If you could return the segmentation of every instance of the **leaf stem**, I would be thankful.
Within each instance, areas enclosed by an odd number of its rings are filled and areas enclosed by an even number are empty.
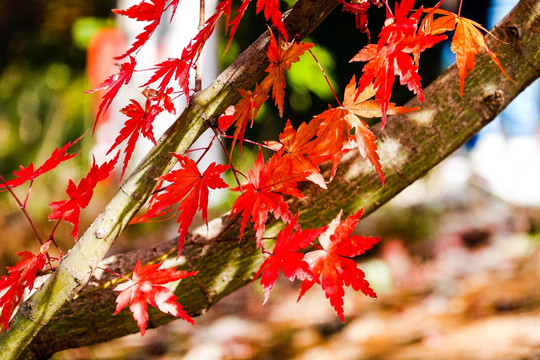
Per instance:
[[[250,144],[265,148],[269,150],[276,151],[270,147],[264,144],[254,141],[246,139],[241,139],[241,141],[246,142]],[[232,139],[235,137],[233,136],[224,134],[221,135],[223,138]]]
[[[108,269],[97,266],[96,269],[100,269],[101,270],[109,273],[118,277],[118,278],[122,278],[126,280],[133,280],[128,277],[124,275],[120,274]]]
[[[17,203],[27,219],[41,247],[44,243],[40,235],[36,226],[26,208],[26,202],[23,204],[3,177],[4,176],[0,175],[0,180],[6,187]],[[51,258],[47,250],[46,256],[48,263],[51,269],[53,269]],[[26,199],[27,201],[29,192],[28,190]]]
[[[0,175],[0,181],[5,185],[7,189],[18,204],[28,221],[33,231],[41,246],[44,244],[42,239],[31,217],[27,211],[25,204],[23,204],[3,177],[4,176]]]
[[[222,134],[220,135],[215,127],[211,127],[211,128],[214,132],[215,135],[227,158],[229,166],[231,167],[232,172],[241,194],[243,195],[243,191],[240,182],[236,173],[237,172],[232,163],[232,159],[225,146],[222,140],[221,141],[221,136],[226,137],[226,135]]]
[[[327,83],[339,106],[343,106],[342,105],[340,101],[336,95],[334,90],[330,83],[325,71],[322,67],[320,63],[314,54],[311,50],[312,49],[308,49],[309,52],[316,62],[324,77]]]
[[[395,19],[394,15],[388,3],[388,0],[385,0],[384,3],[386,6],[387,13],[393,18],[391,19]]]
[[[61,257],[64,255],[61,249],[57,243],[54,238],[54,234],[61,221],[62,220],[58,220],[56,224],[51,232],[49,236],[49,240],[54,244]]]
[[[200,148],[195,148],[187,150],[184,154],[186,154],[198,151],[206,151],[207,147],[198,147]]]
[[[204,157],[208,152],[212,146],[214,141],[215,140],[217,136],[216,132],[214,132],[214,135],[205,149],[204,147],[204,152],[201,154],[199,158],[196,162],[197,166],[199,163]]]
[[[29,186],[25,199],[24,204],[25,209],[30,195],[33,183],[34,180],[31,180]]]

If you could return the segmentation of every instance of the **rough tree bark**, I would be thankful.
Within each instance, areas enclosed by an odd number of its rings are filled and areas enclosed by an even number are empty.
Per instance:
[[[407,106],[421,106],[419,111],[391,118],[383,132],[379,131],[379,149],[387,182],[382,188],[372,167],[353,152],[344,157],[337,176],[325,192],[313,185],[305,188],[306,199],[290,205],[302,207],[300,221],[303,227],[316,227],[328,222],[342,209],[347,216],[363,207],[366,213],[372,212],[424,174],[454,151],[496,116],[511,100],[540,75],[540,5],[537,0],[523,0],[492,32],[503,42],[488,38],[488,45],[499,57],[505,69],[515,82],[508,81],[484,53],[478,58],[476,68],[467,78],[464,95],[460,98],[457,69],[452,67],[425,90],[425,104],[413,99]],[[106,260],[107,266],[124,273],[131,270],[137,258],[147,261],[168,258],[167,262],[180,268],[200,271],[198,276],[181,281],[175,290],[180,302],[191,315],[203,314],[210,306],[228,294],[250,282],[263,257],[249,240],[251,233],[246,233],[242,242],[238,243],[238,222],[224,217],[211,222],[209,232],[204,228],[193,232],[186,241],[182,255],[177,261],[175,251],[176,239],[165,242],[153,249],[145,249]],[[30,358],[44,358],[59,350],[103,341],[139,331],[128,310],[113,317],[115,295],[112,291],[107,275],[96,273],[91,282],[72,300],[65,304],[45,327],[41,328],[57,310],[61,304],[50,310],[42,310],[32,315],[33,306],[55,294],[54,285],[59,284],[58,275],[48,281],[48,288],[19,314],[10,331],[0,339],[1,358],[14,358],[34,338],[23,357]],[[182,130],[174,128],[166,133],[172,138],[178,137],[178,132],[199,133],[206,125],[201,119],[212,121],[217,113],[235,100],[235,91],[214,94],[207,89],[195,97],[186,115],[182,114],[180,119],[190,125]],[[239,60],[248,62],[232,64],[208,89],[250,87],[248,78],[239,75],[251,69],[249,77],[257,80],[263,73],[265,60],[260,55],[266,42],[264,35],[256,41],[258,51]],[[140,179],[142,173],[148,179],[154,179],[157,173],[151,166],[160,158],[160,172],[170,168],[169,158],[154,150],[135,172],[136,179]],[[78,261],[85,261],[86,272],[70,280],[72,286],[60,292],[65,294],[62,303],[72,298],[99,259],[89,257],[77,257]],[[128,194],[139,194],[133,206],[138,208],[149,191],[129,178],[122,190]],[[153,310],[150,314],[149,328],[161,325],[175,319]],[[308,17],[319,22],[336,6],[334,0],[329,0],[319,15]],[[113,218],[116,229],[111,228],[115,238],[128,220]],[[100,225],[87,231],[95,241],[100,241]],[[314,3],[321,5],[322,1],[301,0],[299,4],[310,11]],[[11,348],[9,342],[17,332],[26,338]],[[225,80],[232,77],[240,79],[230,85]],[[161,151],[170,138],[165,138],[160,144]],[[191,118],[194,114],[203,117],[198,121]],[[18,328],[32,324],[32,330]],[[314,25],[311,20],[304,24]]]

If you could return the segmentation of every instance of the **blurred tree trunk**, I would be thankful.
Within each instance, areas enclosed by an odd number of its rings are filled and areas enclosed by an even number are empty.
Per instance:
[[[459,80],[457,68],[452,67],[425,90],[425,102],[421,104],[415,98],[406,106],[420,106],[419,111],[390,118],[383,132],[379,130],[379,150],[387,182],[386,186],[381,186],[375,170],[355,152],[347,154],[340,165],[337,176],[325,192],[316,186],[305,186],[306,199],[292,203],[293,211],[298,206],[302,206],[300,221],[303,228],[322,226],[336,216],[341,208],[347,216],[363,207],[366,213],[371,213],[456,150],[488,123],[518,94],[540,75],[540,7],[537,0],[523,0],[492,32],[501,42],[488,37],[488,45],[498,56],[505,69],[515,82],[508,81],[485,53],[478,57],[475,69],[467,78],[463,97],[459,97]],[[143,262],[165,258],[180,268],[199,271],[198,276],[181,281],[175,291],[180,302],[192,316],[204,314],[210,306],[228,294],[249,283],[264,258],[249,240],[254,234],[248,229],[242,242],[238,243],[238,219],[229,220],[226,216],[211,222],[209,231],[204,228],[196,230],[188,237],[181,257],[176,259],[176,238],[151,249],[144,249],[105,260],[104,266],[121,273],[129,272],[139,257]],[[34,330],[30,337],[31,343],[24,354],[24,358],[45,358],[59,350],[86,345],[108,340],[139,331],[128,310],[114,316],[115,296],[107,275],[97,272],[85,288],[58,310],[51,321],[33,318],[35,322],[48,323],[41,329]],[[234,95],[210,96],[205,91],[195,97],[192,106],[201,106],[205,109],[212,108],[216,114],[235,100]],[[265,43],[262,36],[255,44],[255,53],[241,56],[239,60],[251,65],[246,76],[256,80],[262,75],[265,65],[259,54]],[[151,311],[148,328],[156,327],[175,319],[159,312]],[[221,85],[235,73],[235,63],[219,77]],[[328,12],[335,7],[333,0],[329,0],[323,12]],[[7,342],[5,334],[0,340],[0,349],[6,348]],[[231,86],[250,87],[240,81]],[[316,7],[307,0],[299,2],[307,6]],[[188,109],[186,117],[199,114]],[[219,104],[207,103],[219,97]],[[19,352],[27,345],[17,345]],[[198,134],[205,124],[193,132]],[[162,166],[161,171],[165,171],[168,166]],[[150,156],[158,156],[156,150]],[[310,20],[304,23],[314,25]]]

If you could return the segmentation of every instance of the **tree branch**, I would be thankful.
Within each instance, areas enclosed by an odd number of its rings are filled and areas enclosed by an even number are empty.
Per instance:
[[[168,172],[175,163],[171,156],[173,152],[183,154],[189,147],[228,106],[233,104],[239,97],[237,89],[250,89],[262,75],[268,64],[264,50],[268,43],[268,35],[266,31],[225,71],[206,89],[193,95],[190,100],[190,105],[162,137],[159,142],[141,162],[126,181],[121,188],[61,263],[50,278],[22,305],[12,321],[9,332],[3,332],[0,336],[0,359],[12,359],[18,356],[43,326],[48,322],[61,306],[72,299],[86,283],[97,265],[101,261],[112,244],[128,224],[130,220],[137,212],[150,196],[156,185],[156,178]],[[337,5],[336,0],[299,0],[288,13],[284,19],[287,30],[301,39],[318,26]]]
[[[463,97],[459,97],[459,76],[456,68],[452,67],[425,90],[426,103],[420,104],[415,99],[406,106],[422,106],[419,111],[391,118],[383,132],[379,131],[379,149],[387,182],[386,186],[382,187],[375,172],[366,160],[360,160],[357,153],[351,152],[344,157],[336,177],[326,192],[315,186],[307,186],[304,192],[307,196],[305,200],[290,205],[302,209],[300,220],[303,228],[321,226],[333,218],[341,208],[348,215],[363,207],[367,214],[374,211],[457,149],[497,115],[511,100],[540,75],[540,6],[536,0],[522,0],[513,12],[499,24],[493,33],[505,43],[488,38],[488,46],[496,52],[506,71],[517,83],[512,83],[502,75],[485,53],[478,58],[475,70],[468,76]],[[238,220],[229,221],[224,217],[211,222],[208,235],[205,228],[192,233],[186,241],[182,255],[175,265],[182,269],[199,270],[199,275],[181,281],[175,292],[179,297],[179,301],[192,316],[203,314],[209,307],[223,297],[250,282],[264,257],[255,249],[252,232],[246,232],[242,242],[238,244]],[[25,355],[29,358],[42,358],[62,349],[103,341],[139,331],[128,310],[113,317],[115,294],[103,284],[103,280],[95,279],[98,286],[84,291],[75,299],[66,305],[36,337]],[[176,240],[170,240],[151,250],[142,250],[108,260],[117,267],[114,271],[125,272],[131,270],[137,258],[148,261],[168,253],[173,255],[167,260],[174,264]],[[175,319],[159,312],[150,312],[149,328],[158,326]],[[221,81],[232,73],[228,70],[220,76]]]

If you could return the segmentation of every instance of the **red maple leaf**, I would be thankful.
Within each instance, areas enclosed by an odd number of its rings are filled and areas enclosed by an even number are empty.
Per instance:
[[[234,121],[235,106],[231,105],[225,111],[218,119],[218,129],[224,134],[233,123]]]
[[[167,102],[168,94],[166,97],[158,96],[150,89],[145,89],[142,94],[147,98],[144,109],[138,101],[131,99],[131,103],[121,110],[129,119],[125,123],[114,143],[106,154],[110,153],[125,140],[127,139],[127,145],[124,150],[125,156],[121,176],[123,178],[127,165],[135,148],[135,146],[140,135],[150,140],[155,146],[157,143],[153,134],[153,122],[158,114],[159,114],[165,109],[160,104],[161,99]]]
[[[135,266],[132,278],[126,282],[115,286],[114,291],[121,291],[116,300],[117,306],[114,315],[118,313],[128,304],[135,320],[136,320],[142,336],[144,335],[148,320],[147,303],[154,307],[158,307],[163,313],[168,313],[176,317],[180,317],[194,325],[193,319],[183,310],[181,305],[177,302],[177,298],[168,288],[161,285],[180,280],[194,275],[198,272],[189,272],[178,270],[174,268],[164,269],[159,269],[163,262],[156,264],[150,264],[141,268],[140,259]]]
[[[313,280],[314,276],[310,269],[308,264],[303,260],[304,254],[298,251],[310,245],[325,229],[305,230],[300,230],[297,223],[298,213],[285,228],[279,232],[274,248],[269,257],[265,259],[254,278],[255,280],[262,273],[260,282],[263,287],[264,296],[264,300],[263,304],[266,303],[277,279],[280,269],[287,278],[292,281],[296,278],[302,280],[309,279]],[[293,235],[292,232],[296,229]]]
[[[99,166],[96,164],[94,159],[93,164],[87,176],[82,179],[77,186],[70,178],[66,192],[70,197],[68,200],[53,202],[48,205],[54,210],[48,216],[49,220],[64,220],[72,224],[73,228],[71,234],[76,242],[78,235],[78,228],[79,224],[80,210],[87,207],[93,195],[93,191],[97,183],[107,178],[116,165],[119,156],[119,152],[115,158]]]
[[[256,12],[257,14],[264,9],[264,14],[267,21],[270,19],[272,23],[278,30],[284,39],[288,42],[288,36],[282,20],[282,15],[279,9],[279,0],[258,0],[256,6]],[[230,23],[227,19],[227,27],[230,28],[229,35],[229,39],[225,51],[227,51],[240,23],[241,20],[251,0],[244,0],[237,10],[235,18]]]
[[[22,300],[25,289],[32,290],[36,277],[38,271],[44,269],[46,262],[46,255],[50,242],[50,240],[41,246],[39,254],[36,255],[29,251],[23,251],[16,254],[23,258],[17,264],[12,267],[8,267],[9,275],[0,277],[0,306],[2,309],[0,315],[0,332],[3,330],[9,330],[9,321],[15,309]]]
[[[188,45],[183,49],[181,58],[169,59],[156,65],[153,69],[155,72],[147,82],[143,86],[148,85],[163,77],[159,85],[158,89],[162,92],[170,86],[170,82],[173,77],[186,97],[187,104],[189,104],[189,91],[190,69],[193,68],[201,53],[202,49],[213,32],[218,21],[223,14],[229,14],[230,10],[230,4],[231,0],[227,0],[216,5],[216,12],[205,22],[205,26],[201,29]]]
[[[170,4],[165,8],[168,9],[170,7],[172,7],[172,11],[170,20],[172,23],[172,19],[173,19],[179,4],[180,0],[171,0]]]
[[[376,99],[381,103],[382,119],[382,125],[384,128],[392,87],[396,76],[400,76],[400,84],[405,85],[423,101],[423,96],[417,64],[411,54],[418,58],[419,53],[429,48],[447,37],[443,35],[434,35],[417,32],[418,24],[422,10],[418,10],[409,15],[415,0],[402,0],[401,3],[396,2],[395,16],[387,18],[385,27],[380,31],[378,45],[369,44],[350,60],[367,62],[363,69],[363,73],[359,81],[359,93],[373,82],[376,91]]]
[[[87,94],[102,90],[106,90],[106,93],[103,95],[102,100],[99,106],[94,125],[93,131],[95,131],[100,115],[108,109],[121,87],[129,82],[135,70],[136,63],[135,58],[130,56],[130,61],[122,64],[119,72],[112,75],[107,79],[95,88],[84,93]]]
[[[279,9],[279,0],[257,0],[256,9],[257,14],[261,12],[264,8],[264,14],[266,21],[270,20],[275,28],[277,28],[284,40],[288,42],[288,36],[282,20],[282,15]]]
[[[370,34],[369,30],[367,26],[368,24],[367,11],[372,3],[380,8],[383,4],[381,0],[354,0],[348,3],[343,0],[337,0],[343,4],[343,11],[345,11],[355,15],[355,19],[356,27],[360,32],[365,33],[368,37],[368,43],[371,42],[370,38]]]
[[[327,229],[319,238],[322,249],[310,252],[305,255],[304,260],[309,264],[311,269],[333,307],[341,320],[344,321],[343,310],[343,301],[344,291],[343,286],[350,286],[356,291],[360,290],[365,294],[372,297],[377,297],[365,279],[365,273],[358,268],[356,262],[350,258],[361,255],[379,241],[380,237],[370,237],[355,235],[350,236],[361,216],[361,211],[349,217],[341,223],[342,212],[329,224]],[[298,301],[313,285],[315,280],[307,279],[303,281]]]
[[[0,315],[0,332],[4,330],[9,330],[9,322],[15,309],[22,300],[25,287],[21,283],[20,273],[16,272],[0,278],[0,291],[3,293],[0,297],[0,305],[2,308]]]
[[[208,224],[207,213],[209,189],[220,189],[229,187],[219,176],[230,167],[214,163],[210,164],[206,170],[201,174],[197,167],[196,162],[184,155],[172,154],[178,159],[181,169],[175,170],[159,178],[159,180],[172,183],[163,189],[165,191],[158,192],[152,200],[152,204],[145,215],[137,220],[141,222],[156,217],[162,216],[175,204],[179,202],[178,210],[179,214],[177,222],[180,223],[179,231],[179,252],[181,251],[185,237],[189,227],[197,210],[201,211],[203,220]]]
[[[175,59],[169,59],[156,65],[152,70],[156,70],[149,80],[141,86],[146,86],[156,81],[161,78],[163,78],[158,86],[158,91],[163,92],[170,86],[170,82],[174,75],[175,81],[179,84],[184,94],[189,95],[189,72],[191,65],[190,63],[183,59],[173,58]]]
[[[314,157],[323,160],[330,160],[332,163],[331,179],[335,176],[340,159],[340,157],[343,152],[344,145],[348,137],[346,130],[347,124],[344,119],[348,112],[342,108],[331,108],[316,116],[309,122],[317,127],[317,138],[310,154],[310,158]]]
[[[303,195],[296,187],[297,183],[305,178],[307,174],[292,175],[279,166],[279,162],[283,151],[274,154],[266,164],[264,164],[262,153],[260,150],[258,156],[253,168],[248,171],[248,183],[241,186],[243,192],[234,202],[230,215],[232,217],[238,214],[242,213],[240,236],[241,239],[250,216],[256,230],[257,246],[259,246],[265,229],[265,224],[267,220],[269,212],[273,213],[276,219],[280,218],[287,223],[291,221],[292,216],[282,195],[289,195],[301,198]],[[239,191],[239,187],[232,190]]]
[[[122,15],[137,21],[151,22],[145,26],[143,32],[137,35],[135,41],[129,49],[123,54],[114,59],[121,59],[140,49],[148,40],[160,23],[161,17],[166,8],[165,5],[168,0],[152,0],[148,1],[143,1],[124,10],[118,9],[111,10],[118,15]],[[178,5],[173,3],[173,17]]]
[[[241,89],[238,90],[242,98],[240,99],[238,103],[234,106],[235,110],[232,116],[231,124],[234,123],[236,128],[233,137],[231,148],[231,154],[234,149],[236,142],[240,140],[240,148],[244,139],[244,132],[249,121],[252,126],[253,121],[262,105],[266,100],[268,95],[264,91],[257,83],[254,92],[248,91]]]
[[[283,153],[280,163],[285,170],[293,174],[308,173],[306,179],[316,184],[325,189],[327,188],[325,181],[317,165],[321,163],[324,159],[320,157],[313,156],[313,151],[316,141],[314,138],[317,132],[318,128],[312,125],[316,122],[302,123],[299,127],[297,131],[293,128],[289,120],[287,120],[284,130],[279,136],[280,142],[271,141],[265,142],[268,146],[277,151],[283,149]]]
[[[280,117],[284,116],[283,115],[284,97],[285,95],[284,91],[286,83],[285,78],[285,71],[290,69],[293,63],[298,62],[302,54],[307,50],[313,47],[313,44],[309,43],[285,43],[280,39],[279,43],[270,30],[270,42],[267,53],[270,64],[265,71],[268,73],[267,77],[262,81],[272,86],[272,97],[275,101],[275,103],[279,110]],[[260,85],[264,88],[267,86]]]
[[[170,82],[173,76],[179,85],[182,92],[185,94],[187,103],[189,104],[189,84],[190,76],[189,72],[196,62],[206,42],[213,32],[218,21],[223,14],[229,16],[231,3],[231,0],[226,0],[216,5],[216,13],[207,20],[204,27],[200,30],[190,43],[183,49],[181,58],[169,59],[158,64],[151,70],[156,70],[150,78],[143,86],[146,86],[163,78],[158,87],[161,94],[170,86]],[[150,23],[145,27],[143,32],[136,36],[136,40],[128,51],[116,59],[120,59],[140,49],[148,40],[159,24],[164,11],[172,7],[171,22],[177,9],[179,2],[178,0],[173,0],[166,6],[167,0],[150,0],[150,2],[144,1],[125,10],[113,10],[115,13],[129,17],[139,21],[149,21]],[[111,98],[118,92],[117,88],[114,94]],[[121,87],[122,83],[117,87]]]
[[[233,20],[229,21],[227,21],[227,28],[229,32],[229,38],[225,51],[226,53],[233,39],[242,18],[251,0],[243,0],[242,4],[240,5],[236,11],[236,15]]]
[[[48,159],[38,168],[34,170],[33,162],[27,167],[20,166],[19,171],[14,171],[15,178],[7,182],[7,186],[13,188],[21,185],[28,181],[33,181],[39,176],[57,167],[61,163],[74,157],[79,153],[69,154],[66,151],[83,137],[82,136],[71,142],[69,142],[60,149],[56,148]],[[0,191],[5,191],[6,184],[0,182]]]

